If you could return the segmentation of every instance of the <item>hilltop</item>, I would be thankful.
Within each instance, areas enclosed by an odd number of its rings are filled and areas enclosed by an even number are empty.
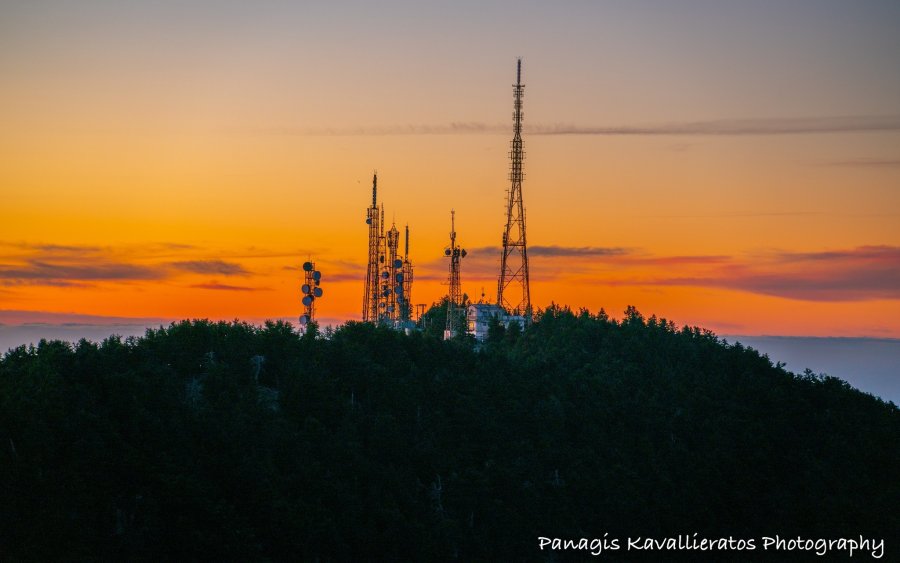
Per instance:
[[[627,311],[622,320],[551,306],[525,332],[495,327],[482,347],[464,338],[448,341],[351,322],[325,334],[297,335],[289,324],[186,321],[147,331],[145,337],[70,344],[55,341],[8,351],[0,364],[0,552],[11,559],[282,560],[546,560],[568,556],[538,551],[538,537],[671,536],[696,532],[707,537],[798,536],[834,538],[864,535],[883,538],[896,555],[900,499],[900,409],[828,376],[789,373],[752,349],[722,341],[710,332]]]

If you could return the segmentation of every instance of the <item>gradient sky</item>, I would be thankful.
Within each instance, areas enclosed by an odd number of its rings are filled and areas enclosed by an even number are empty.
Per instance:
[[[299,316],[299,264],[311,256],[323,272],[324,296],[317,309],[325,323],[360,318],[366,250],[365,208],[369,202],[372,170],[376,168],[388,219],[411,228],[415,303],[432,303],[445,293],[449,209],[456,209],[458,238],[470,253],[461,266],[464,293],[494,297],[504,212],[516,56],[524,57],[526,178],[523,189],[527,211],[533,300],[538,307],[554,302],[619,314],[630,303],[644,312],[723,333],[900,338],[900,2],[891,1],[633,2],[343,2],[66,2],[5,0],[0,9],[0,324],[122,323],[200,317],[258,320]]]

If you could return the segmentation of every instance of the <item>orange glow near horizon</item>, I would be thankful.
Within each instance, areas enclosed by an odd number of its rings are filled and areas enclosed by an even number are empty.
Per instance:
[[[440,258],[447,234],[449,205],[457,209],[459,240],[473,252],[462,264],[464,291],[474,300],[495,298],[506,169],[506,136],[490,135],[201,138],[190,148],[173,149],[166,140],[68,136],[45,144],[41,155],[55,165],[41,167],[27,146],[7,162],[2,180],[11,203],[3,209],[3,309],[165,319],[196,317],[235,319],[295,318],[300,312],[298,264],[311,257],[323,272],[326,296],[318,305],[318,316],[330,324],[360,317],[366,241],[363,213],[370,196],[370,169],[341,167],[342,159],[380,163],[379,201],[385,203],[387,220],[411,227],[411,258],[416,268],[415,303],[433,303],[445,293],[446,264]],[[900,256],[895,218],[883,212],[896,171],[870,177],[870,192],[885,194],[868,202],[838,197],[842,185],[860,177],[837,172],[826,176],[785,162],[802,156],[769,155],[765,170],[738,164],[748,151],[758,151],[757,141],[703,141],[711,147],[670,150],[671,140],[526,136],[526,200],[534,303],[539,308],[555,303],[618,314],[629,304],[680,324],[702,325],[720,333],[900,337],[900,299],[891,284]],[[789,197],[773,181],[790,174],[806,176],[815,189],[797,186]],[[572,166],[593,157],[597,162],[597,176],[576,174]],[[777,139],[777,150],[805,152],[793,139]],[[726,190],[716,186],[730,177]]]
[[[872,18],[867,36],[834,41],[851,28],[828,28],[831,15],[784,7],[777,18],[749,7],[707,13],[720,25],[701,29],[679,9],[663,18],[621,7],[571,6],[572,15],[541,6],[514,26],[495,7],[483,6],[485,20],[392,7],[411,21],[361,7],[360,15],[287,6],[262,10],[236,5],[218,11],[213,23],[204,10],[174,15],[166,7],[143,5],[127,9],[91,4],[78,10],[17,6],[0,26],[0,69],[6,78],[0,98],[0,324],[25,310],[32,322],[63,322],[58,314],[161,320],[295,318],[301,313],[298,266],[311,257],[323,273],[324,296],[316,310],[326,325],[360,318],[366,251],[365,214],[375,168],[387,221],[410,226],[414,302],[430,304],[444,296],[449,212],[454,207],[460,244],[471,253],[462,263],[463,290],[472,300],[495,299],[507,177],[515,58],[506,53],[522,27],[531,41],[525,61],[525,196],[534,306],[556,303],[619,315],[627,307],[724,334],[900,337],[900,97],[900,80],[884,46],[897,39],[887,18]],[[744,28],[767,29],[765,46]],[[458,52],[445,52],[443,38],[457,37]],[[639,43],[633,39],[647,27],[662,26]],[[722,41],[721,30],[731,30],[742,41]],[[598,65],[593,55],[622,52]],[[787,25],[812,18],[822,25]]]

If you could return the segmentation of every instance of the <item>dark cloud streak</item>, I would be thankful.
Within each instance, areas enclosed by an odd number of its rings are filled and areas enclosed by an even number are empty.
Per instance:
[[[597,136],[750,136],[900,131],[900,115],[852,115],[844,116],[730,119],[669,123],[650,125],[588,126],[569,124],[534,124],[525,126],[525,133],[531,135],[561,136],[566,135]],[[331,128],[269,127],[233,130],[233,133],[299,136],[370,136],[508,134],[511,126],[501,123],[463,122],[436,125],[416,124]]]
[[[875,168],[879,169],[890,168],[900,168],[900,159],[859,158],[854,159],[832,160],[821,163],[826,166],[860,168]]]
[[[190,288],[197,289],[211,290],[232,291],[258,291],[264,289],[262,288],[230,285],[216,282],[208,282],[210,283],[194,284],[189,286]]]
[[[169,263],[173,268],[184,271],[201,274],[238,275],[248,275],[249,273],[244,267],[236,263],[219,260],[198,260],[194,261],[182,261]]]
[[[95,263],[84,265],[51,263],[37,260],[30,260],[23,264],[11,266],[5,265],[0,265],[0,280],[18,284],[25,283],[38,283],[84,281],[158,280],[164,278],[165,274],[158,269],[139,265],[115,262]]]

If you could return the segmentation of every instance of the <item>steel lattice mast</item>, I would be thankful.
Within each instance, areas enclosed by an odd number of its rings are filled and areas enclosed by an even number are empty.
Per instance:
[[[402,285],[403,290],[402,295],[401,312],[400,321],[408,321],[412,318],[411,291],[413,279],[413,270],[411,262],[409,260],[409,226],[406,224],[405,233],[405,242],[404,255],[402,267],[402,279],[399,280]]]
[[[402,274],[402,269],[403,263],[399,256],[399,243],[400,235],[394,223],[386,235],[386,245],[387,255],[381,281],[381,289],[385,304],[385,310],[383,316],[384,321],[393,324],[400,318],[400,307],[403,298],[402,289],[398,292],[397,287],[402,287]]]
[[[510,158],[511,162],[509,178],[511,183],[508,193],[506,227],[503,236],[503,250],[500,275],[498,282],[498,305],[514,315],[523,315],[528,319],[531,314],[528,261],[527,256],[525,214],[522,195],[523,167],[524,154],[521,133],[523,115],[522,111],[524,86],[521,82],[521,59],[517,60],[517,83],[513,86],[514,98],[514,134],[511,143]]]
[[[366,276],[366,283],[362,314],[364,322],[378,322],[379,314],[379,264],[382,234],[380,213],[377,204],[377,174],[373,174],[372,206],[367,209],[368,239],[368,262]]]
[[[451,210],[451,219],[450,246],[445,249],[444,253],[446,257],[450,258],[449,277],[449,290],[447,308],[447,316],[445,330],[445,339],[451,338],[455,336],[460,327],[458,327],[457,314],[458,309],[462,306],[463,302],[460,279],[460,259],[466,256],[466,251],[458,246],[456,242],[455,219],[455,211]]]

